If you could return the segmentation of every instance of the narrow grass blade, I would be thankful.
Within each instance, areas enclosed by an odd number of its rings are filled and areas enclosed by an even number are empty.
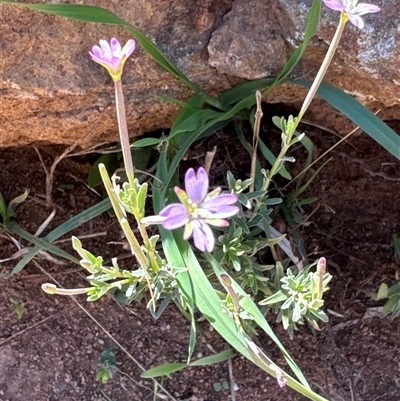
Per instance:
[[[56,246],[55,246],[43,239],[36,237],[20,227],[16,222],[12,222],[8,224],[8,229],[17,235],[31,243],[36,245],[45,250],[63,258],[71,261],[78,264],[79,260],[71,255],[65,251]]]
[[[175,123],[167,139],[171,139],[181,133],[185,133],[189,134],[189,133],[194,131],[200,127],[204,127],[210,121],[214,121],[221,116],[220,112],[209,109],[200,109],[202,110],[197,110],[191,113],[191,115],[180,123],[175,125]]]
[[[317,93],[321,97],[357,125],[373,139],[398,159],[400,159],[400,136],[386,124],[357,100],[340,89],[327,83],[322,83]],[[311,87],[311,82],[304,80],[295,80],[290,82],[309,88]]]
[[[48,235],[44,237],[44,240],[50,243],[56,240],[74,229],[87,222],[91,220],[111,208],[111,204],[109,199],[106,199],[73,217],[53,230]],[[42,248],[40,246],[36,246],[29,250],[28,252],[18,263],[9,274],[3,276],[5,277],[9,277],[20,272],[37,254]]]
[[[292,203],[305,191],[319,173],[325,166],[326,164],[332,160],[332,158],[330,158],[322,164],[311,176],[306,183],[301,186],[291,193],[285,200],[285,204],[290,208],[292,207]],[[298,203],[295,204],[298,205]]]
[[[141,374],[141,378],[153,378],[168,375],[184,368],[192,366],[206,366],[222,362],[236,355],[236,352],[230,348],[219,353],[206,357],[196,360],[187,364],[185,363],[167,363],[147,370]]]

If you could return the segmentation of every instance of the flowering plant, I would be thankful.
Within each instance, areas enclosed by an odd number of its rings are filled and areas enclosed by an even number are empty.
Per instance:
[[[380,11],[380,7],[372,4],[366,3],[359,3],[358,5],[358,0],[323,0],[326,6],[336,11],[341,11],[342,15],[346,20],[349,19],[351,23],[360,29],[364,28],[364,22],[361,16],[366,14],[373,13]]]
[[[175,187],[175,192],[181,203],[173,203],[168,205],[160,211],[159,215],[149,217],[142,219],[142,223],[161,223],[166,229],[171,230],[184,226],[184,239],[187,240],[193,235],[194,243],[198,250],[212,252],[215,245],[215,239],[210,226],[221,227],[225,227],[229,225],[228,221],[224,219],[233,216],[239,212],[239,208],[232,205],[237,202],[237,196],[234,194],[221,194],[221,188],[217,188],[208,193],[209,185],[209,178],[205,169],[201,166],[196,173],[193,168],[188,169],[185,175],[185,191],[179,187]]]
[[[255,333],[255,323],[265,328],[265,318],[244,291],[249,284],[253,292],[269,290],[264,274],[265,268],[255,262],[254,256],[260,249],[274,245],[283,239],[283,235],[276,238],[254,237],[253,227],[258,226],[267,234],[270,222],[268,206],[279,203],[280,199],[267,199],[269,186],[273,177],[282,168],[285,161],[294,160],[286,156],[287,150],[303,138],[303,134],[296,135],[296,125],[300,119],[282,120],[282,149],[271,169],[267,172],[262,170],[263,182],[259,191],[243,194],[244,189],[251,187],[254,177],[246,181],[236,180],[228,173],[228,180],[231,193],[222,193],[219,187],[209,192],[209,175],[202,166],[196,172],[192,167],[185,173],[185,189],[175,186],[174,191],[181,203],[163,204],[158,214],[145,218],[145,202],[148,188],[147,183],[141,184],[134,174],[127,127],[121,80],[123,65],[136,45],[132,39],[122,48],[117,39],[113,38],[110,42],[100,41],[101,47],[94,46],[90,54],[94,60],[104,66],[113,78],[115,85],[116,102],[122,150],[128,182],[118,185],[116,175],[110,180],[104,165],[99,164],[100,173],[117,218],[139,265],[135,270],[120,269],[116,259],[112,259],[112,266],[104,266],[102,256],[95,256],[85,249],[77,238],[73,237],[73,246],[82,258],[80,263],[89,273],[90,287],[69,290],[57,288],[54,284],[43,284],[42,289],[51,294],[69,295],[87,293],[89,301],[95,301],[108,292],[124,294],[126,302],[140,299],[146,287],[151,296],[147,306],[155,317],[160,315],[170,300],[177,302],[183,307],[190,307],[193,320],[194,305],[206,316],[211,317],[213,323],[233,346],[276,378],[280,387],[288,385],[316,400],[326,401],[308,389],[300,372],[277,338],[272,337],[295,369],[299,382],[283,371],[261,351],[246,333]],[[210,254],[217,244],[210,226],[223,228],[229,225],[227,218],[233,217],[239,213],[238,200],[244,207],[251,207],[253,201],[255,206],[249,217],[235,220],[230,230],[219,238],[219,261]],[[203,252],[203,256],[228,294],[224,301],[210,282],[211,271],[206,275],[196,257],[187,245],[187,240],[193,236],[195,248]],[[166,231],[163,235],[166,261],[156,248],[159,235],[149,237],[146,229],[149,224],[161,224]],[[168,180],[162,179],[163,168],[159,166],[158,175],[160,181],[167,184],[162,191],[153,190],[153,201],[161,205],[167,198]],[[127,218],[127,212],[134,215],[143,244],[139,241]],[[183,243],[167,233],[184,226]],[[237,276],[238,284],[228,273],[233,273],[228,261],[233,263]],[[318,313],[321,301],[312,303],[313,312]],[[156,302],[163,297],[160,309],[156,311]],[[307,281],[303,286],[312,285],[313,281]],[[193,352],[191,347],[188,358],[189,362]],[[293,306],[300,301],[296,298]],[[242,262],[247,266],[245,271]]]
[[[132,39],[128,40],[122,49],[120,42],[116,38],[112,38],[109,43],[105,40],[100,40],[100,47],[96,45],[92,47],[92,51],[89,53],[94,61],[98,63],[107,69],[114,80],[117,81],[121,79],[122,74],[124,65],[127,58],[131,55],[135,48],[135,41]]]
[[[301,372],[272,331],[264,317],[269,305],[280,305],[281,318],[286,328],[294,328],[306,320],[318,328],[317,320],[326,320],[326,315],[320,312],[323,303],[322,296],[331,277],[324,271],[326,259],[320,258],[316,273],[311,273],[309,266],[291,253],[290,243],[279,232],[274,234],[270,206],[281,203],[282,199],[269,197],[269,186],[275,176],[285,170],[285,163],[295,160],[287,154],[292,146],[305,138],[296,129],[320,85],[335,51],[347,20],[359,27],[363,27],[362,15],[379,10],[376,6],[345,0],[323,0],[327,6],[341,12],[341,19],[324,61],[297,117],[279,120],[277,125],[281,130],[281,150],[277,157],[266,157],[272,166],[266,171],[253,162],[250,180],[240,181],[227,176],[231,193],[221,193],[220,187],[209,192],[209,176],[202,166],[196,172],[192,167],[185,173],[185,189],[178,187],[173,188],[180,202],[165,205],[170,196],[172,182],[177,180],[177,168],[181,159],[192,143],[208,130],[212,132],[222,121],[231,121],[234,114],[250,115],[255,102],[239,99],[230,93],[225,98],[211,99],[198,90],[162,53],[153,42],[144,40],[145,36],[131,29],[139,43],[145,43],[150,54],[169,71],[176,75],[196,93],[178,117],[180,123],[173,126],[169,136],[174,142],[173,146],[166,146],[160,154],[157,166],[156,178],[163,184],[161,189],[153,187],[152,198],[156,216],[145,217],[145,204],[148,186],[135,177],[130,149],[121,79],[124,64],[135,48],[135,41],[131,38],[124,47],[113,37],[109,43],[103,40],[89,52],[93,60],[106,68],[114,80],[118,120],[127,181],[117,186],[117,176],[110,179],[104,165],[99,165],[101,176],[118,220],[137,262],[133,268],[120,269],[115,257],[109,266],[103,265],[103,259],[88,252],[77,238],[73,238],[73,247],[81,257],[80,264],[91,274],[87,277],[92,287],[70,290],[61,289],[45,283],[42,288],[48,293],[69,294],[87,293],[91,301],[109,292],[116,294],[124,293],[126,302],[141,298],[145,289],[149,295],[148,308],[157,318],[172,299],[192,321],[188,359],[188,363],[193,355],[193,345],[196,334],[195,312],[200,311],[226,340],[242,354],[277,379],[280,386],[288,385],[308,397],[320,401],[326,401],[323,397],[313,392]],[[296,379],[280,369],[248,336],[259,328],[263,329],[281,350]],[[261,115],[261,98],[267,91],[256,94],[257,110],[255,114],[253,152],[255,162]],[[267,247],[272,249],[274,265],[262,265],[257,251]],[[270,88],[283,81],[297,62],[289,61],[284,71]],[[148,236],[147,226],[154,223],[160,224],[160,235]],[[210,226],[223,228],[231,225],[216,241]],[[274,249],[276,243],[289,257],[281,262]],[[254,301],[251,292],[256,296],[262,295],[264,308],[260,310]],[[187,240],[193,236],[195,246],[204,254],[194,254]],[[170,231],[184,226],[183,238]],[[237,202],[250,209],[247,213],[239,213]],[[130,213],[135,219],[138,228],[133,229],[128,219]],[[321,0],[313,1],[312,9],[319,12]],[[190,119],[199,122],[199,126],[188,128]],[[156,301],[163,299],[157,312]],[[162,249],[157,246],[161,236]],[[296,57],[300,58],[302,53],[296,51]],[[231,224],[225,219],[233,217]],[[312,37],[309,31],[305,37]],[[249,193],[242,192],[249,187]],[[211,252],[216,248],[215,257]]]

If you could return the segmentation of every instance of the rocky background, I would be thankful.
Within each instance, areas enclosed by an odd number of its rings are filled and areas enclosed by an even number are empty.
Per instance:
[[[128,31],[120,27],[72,21],[8,4],[0,4],[1,89],[0,128],[0,147],[43,142],[70,144],[78,142],[83,147],[116,140],[117,134],[113,84],[105,69],[91,61],[88,51],[101,39],[108,39],[115,35],[123,42],[130,37]],[[272,75],[278,73],[294,49],[301,41],[312,0],[204,0],[200,1],[184,0],[91,0],[90,4],[104,7],[133,24],[159,45],[169,58],[197,85],[207,93],[214,95],[242,81]],[[400,25],[399,0],[375,0],[382,9],[379,13],[366,16],[363,31],[348,23],[326,80],[350,93],[372,110],[382,109],[379,116],[384,119],[400,119]],[[135,136],[158,129],[169,128],[180,107],[155,97],[160,94],[184,100],[192,93],[175,78],[161,68],[142,49],[138,48],[126,63],[123,79],[130,135]],[[322,18],[318,33],[292,77],[313,79],[336,29],[339,14],[323,6]],[[300,105],[305,93],[303,89],[296,86],[282,85],[269,95],[268,101]],[[324,121],[323,102],[317,99],[308,114],[317,123]],[[82,1],[73,0],[68,2],[81,5]],[[328,128],[337,129],[333,121]]]

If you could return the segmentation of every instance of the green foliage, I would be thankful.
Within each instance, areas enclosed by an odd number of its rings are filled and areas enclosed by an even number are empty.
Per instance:
[[[284,328],[288,330],[290,337],[293,338],[294,331],[298,324],[303,324],[305,318],[314,328],[319,329],[318,324],[318,319],[324,322],[328,322],[328,317],[321,309],[324,303],[322,296],[324,292],[328,290],[328,284],[332,277],[329,273],[310,272],[310,265],[294,275],[291,269],[286,269],[286,275],[280,279],[280,289],[272,295],[259,303],[261,305],[275,305],[275,310],[278,314],[277,321],[282,321]]]
[[[374,292],[365,291],[367,295],[376,301],[383,299],[387,299],[387,300],[383,307],[382,314],[385,316],[391,315],[389,316],[393,319],[400,315],[400,281],[399,281],[389,288],[386,283],[382,283],[376,293]]]
[[[111,204],[109,199],[106,199],[73,217],[54,229],[42,239],[40,240],[32,236],[15,224],[14,224],[7,228],[12,232],[14,232],[18,235],[25,236],[28,241],[32,240],[35,245],[32,247],[18,263],[9,274],[3,274],[2,277],[10,277],[18,273],[43,249],[51,251],[49,248],[50,244],[69,232],[91,220],[111,208]],[[72,261],[78,263],[78,259],[68,256],[68,257],[72,258]],[[59,249],[59,248],[56,247],[52,250]]]
[[[9,298],[10,302],[13,304],[15,312],[16,312],[17,318],[19,321],[22,317],[24,312],[23,303],[13,298]]]
[[[1,224],[7,228],[8,224],[15,215],[15,213],[14,209],[15,205],[19,204],[25,201],[27,197],[29,192],[25,191],[24,193],[12,199],[8,205],[6,205],[5,201],[1,192],[0,193],[0,216],[2,220]]]
[[[120,154],[111,153],[109,154],[104,154],[99,157],[91,167],[89,171],[88,178],[88,185],[93,188],[101,184],[102,182],[98,166],[100,164],[104,164],[109,172],[114,172],[120,165]]]
[[[383,307],[382,312],[383,316],[389,316],[393,319],[400,316],[400,281],[398,281],[390,287],[386,283],[382,283],[379,288],[378,292],[364,291],[372,300],[378,301],[383,299],[387,299],[387,300]],[[400,237],[395,234],[393,236],[394,256],[397,263],[400,263]],[[399,280],[398,275],[395,279]]]
[[[400,158],[400,136],[372,112],[354,98],[342,90],[324,82],[320,86],[317,92],[318,95],[347,117],[364,131],[379,144],[399,160]],[[300,80],[288,81],[309,88],[311,85],[310,81]]]
[[[217,391],[228,390],[230,386],[229,387],[229,383],[225,380],[221,380],[223,381],[213,383],[213,387],[215,391]]]
[[[101,353],[100,362],[101,366],[97,369],[96,374],[96,380],[101,382],[105,384],[112,378],[117,371],[117,363],[114,352],[112,348],[108,348]]]
[[[189,366],[195,367],[196,366],[206,366],[222,362],[236,355],[236,352],[232,349],[228,349],[213,355],[201,358],[197,360],[192,361],[188,363],[167,363],[147,370],[141,374],[141,378],[152,378],[164,376],[169,376],[173,373],[177,371],[181,370]]]
[[[400,264],[400,237],[395,234],[394,234],[392,238],[393,242],[394,250],[394,256],[397,263]]]

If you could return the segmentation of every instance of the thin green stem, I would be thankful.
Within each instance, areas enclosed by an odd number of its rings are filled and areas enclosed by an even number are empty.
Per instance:
[[[124,276],[122,272],[117,272],[114,270],[107,268],[103,266],[102,266],[98,269],[100,269],[102,273],[107,274],[114,276],[113,278],[115,279],[124,277]]]
[[[116,107],[119,130],[120,138],[121,145],[125,168],[129,183],[133,188],[134,184],[134,171],[132,158],[130,146],[129,136],[127,127],[125,105],[121,79],[117,81],[115,81],[115,87]]]
[[[148,267],[148,260],[134,234],[126,218],[124,216],[119,222],[129,243],[131,247],[132,254],[134,254],[138,260],[139,263],[142,268],[147,271]]]
[[[282,163],[282,160],[286,154],[286,153],[289,148],[286,144],[287,143],[282,142],[282,148],[279,154],[276,159],[274,164],[271,169],[268,173],[263,184],[262,190],[267,191],[272,180],[272,178],[278,171]],[[255,216],[257,215],[258,211],[262,205],[264,200],[265,196],[260,199],[257,202],[254,207],[254,209],[249,221],[252,221]]]
[[[125,280],[120,280],[112,283],[110,284],[109,285],[110,288],[117,288],[119,289],[122,285],[131,283],[131,280],[129,279],[123,279]]]
[[[152,269],[152,270],[156,271],[160,270],[159,266],[157,262],[155,251],[149,239],[148,232],[147,234],[146,226],[140,222],[140,221],[135,215],[138,226],[141,235],[145,246],[146,246],[150,260],[150,265]]]
[[[121,145],[126,173],[131,188],[135,188],[134,171],[127,126],[126,120],[126,116],[124,99],[121,80],[115,81],[115,86],[116,106],[118,121]],[[140,222],[141,217],[134,213],[143,241],[148,249],[151,261],[151,267],[156,270],[158,267],[155,256],[154,249],[152,249],[146,229]],[[118,220],[121,221],[120,217]]]
[[[110,199],[113,208],[116,214],[117,220],[121,222],[121,219],[125,217],[124,209],[122,207],[119,201],[118,195],[115,192],[111,181],[107,172],[106,168],[104,164],[100,163],[98,167],[99,167],[99,171],[108,196]]]
[[[324,59],[311,87],[304,101],[298,116],[295,120],[293,125],[290,130],[290,132],[285,132],[289,140],[283,141],[282,148],[271,169],[268,174],[263,186],[262,190],[268,190],[272,178],[278,171],[281,165],[283,157],[285,156],[290,146],[288,146],[295,131],[302,118],[310,105],[323,79],[332,60],[339,43],[341,37],[348,18],[345,13],[341,13],[339,24]],[[255,206],[252,218],[254,217],[261,206],[261,202],[258,202]]]
[[[115,192],[112,184],[104,164],[99,164],[99,168],[100,174],[114,210],[116,214],[118,220],[127,238],[132,250],[132,252],[137,258],[139,263],[143,269],[147,270],[148,266],[148,261],[135,235],[130,227],[128,222],[125,217],[124,210],[121,205],[119,201],[118,196]]]
[[[259,140],[259,136],[261,119],[263,115],[261,104],[262,97],[260,91],[256,91],[257,109],[255,115],[255,119],[253,133],[253,152],[251,162],[251,169],[250,176],[253,180],[248,191],[253,193],[255,186],[256,167],[257,163],[257,151]]]

